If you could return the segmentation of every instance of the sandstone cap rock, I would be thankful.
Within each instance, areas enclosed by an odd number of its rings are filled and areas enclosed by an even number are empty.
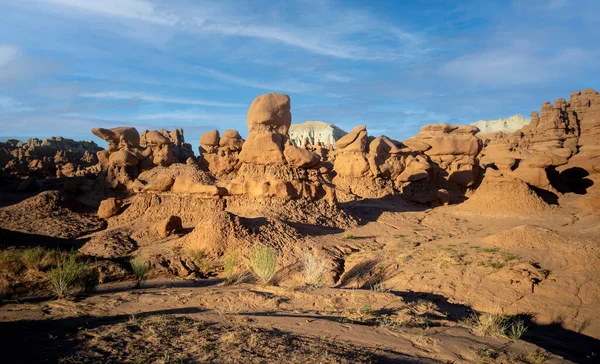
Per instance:
[[[290,97],[284,94],[270,93],[258,96],[252,103],[247,114],[247,123],[250,132],[257,131],[266,130],[283,134],[287,133],[291,124]]]
[[[220,134],[218,130],[213,130],[206,133],[201,136],[199,141],[201,145],[214,146],[218,146],[219,144],[220,138]]]

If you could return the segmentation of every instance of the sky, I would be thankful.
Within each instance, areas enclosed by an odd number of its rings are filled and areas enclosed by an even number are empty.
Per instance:
[[[347,130],[365,123],[371,136],[386,135],[399,141],[416,134],[422,125],[441,122],[464,123],[510,116],[517,113],[527,116],[547,101],[569,97],[571,92],[591,87],[600,90],[600,31],[600,0],[492,0],[488,1],[320,0],[217,0],[0,0],[0,136],[35,137],[59,136],[97,141],[89,131],[94,127],[135,126],[139,130],[184,128],[186,141],[196,143],[201,134],[212,129],[236,129],[247,136],[246,113],[254,97],[267,92],[290,94],[293,123],[319,119]]]

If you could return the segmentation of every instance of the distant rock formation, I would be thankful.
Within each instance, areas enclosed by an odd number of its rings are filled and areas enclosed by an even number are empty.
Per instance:
[[[59,137],[53,137],[48,139],[41,140],[36,138],[31,138],[24,142],[12,139],[0,144],[0,172],[21,176],[55,177],[82,175],[87,174],[86,170],[98,163],[95,154],[103,149],[92,141],[80,141]]]
[[[470,124],[479,128],[481,133],[492,133],[499,132],[510,133],[520,129],[529,124],[532,120],[522,117],[519,113],[507,118],[502,118],[494,120],[480,120]]]
[[[289,136],[292,143],[297,147],[304,146],[306,141],[311,145],[316,145],[320,143],[324,145],[334,145],[337,141],[348,133],[336,126],[335,125],[319,121],[308,121],[298,124],[292,124],[289,130]]]

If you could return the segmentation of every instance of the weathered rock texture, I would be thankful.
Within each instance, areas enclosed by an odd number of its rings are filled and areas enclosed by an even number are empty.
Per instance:
[[[92,132],[109,143],[108,148],[97,153],[101,170],[106,176],[106,180],[112,188],[133,189],[135,178],[143,171],[159,166],[165,167],[177,162],[182,163],[194,155],[190,145],[185,143],[182,130],[178,129],[171,132],[164,129],[143,132],[141,136],[134,127],[118,127],[112,129],[94,128]]]
[[[87,174],[92,174],[97,172],[94,167],[98,161],[95,154],[103,149],[91,141],[76,141],[59,137],[55,137],[42,140],[35,138],[30,138],[26,143],[13,139],[0,144],[0,172],[21,176],[27,176],[40,178],[53,177],[66,177],[83,176]]]
[[[297,147],[308,145],[317,145],[322,144],[328,146],[333,145],[341,138],[347,134],[347,132],[332,124],[319,121],[308,121],[298,124],[291,124],[289,131],[289,136],[292,143]]]
[[[499,134],[486,138],[481,160],[483,166],[493,166],[503,172],[519,178],[534,187],[555,193],[578,190],[593,180],[584,181],[584,177],[595,179],[600,171],[600,95],[592,89],[572,93],[569,102],[559,97],[554,104],[547,102],[542,105],[540,115],[536,110],[532,114],[532,120],[530,124],[511,134]]]

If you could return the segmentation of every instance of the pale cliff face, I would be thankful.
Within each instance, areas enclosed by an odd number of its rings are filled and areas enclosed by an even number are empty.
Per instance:
[[[469,124],[475,126],[479,128],[482,133],[486,133],[503,132],[508,133],[513,132],[520,129],[524,126],[528,125],[531,121],[531,119],[525,118],[518,114],[517,114],[510,117],[493,120],[482,120]]]
[[[305,139],[310,143],[314,145],[320,142],[326,145],[334,145],[337,140],[347,134],[345,131],[332,124],[318,121],[309,121],[299,124],[292,124],[289,130],[290,141],[296,146],[303,146]]]

